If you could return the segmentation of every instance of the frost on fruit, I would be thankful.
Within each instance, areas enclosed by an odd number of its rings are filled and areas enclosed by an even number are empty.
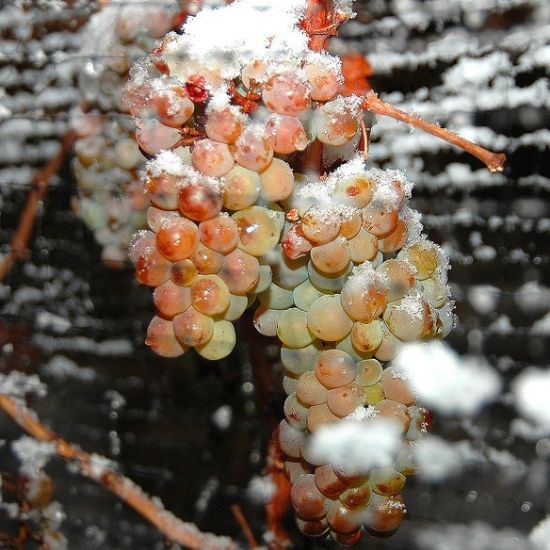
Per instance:
[[[138,128],[136,139],[148,160],[140,177],[151,205],[146,214],[150,230],[131,242],[131,256],[139,281],[153,288],[158,314],[149,325],[146,343],[158,354],[175,358],[193,347],[204,358],[218,360],[230,354],[237,340],[233,323],[260,297],[253,324],[263,336],[277,336],[283,347],[285,419],[277,429],[298,526],[302,533],[320,535],[329,531],[335,540],[348,545],[360,538],[363,527],[376,534],[393,532],[404,518],[405,506],[400,494],[407,476],[415,473],[414,445],[430,428],[431,412],[417,404],[417,399],[443,411],[473,414],[501,388],[490,368],[474,374],[446,356],[439,377],[425,359],[431,393],[418,390],[414,373],[398,362],[408,342],[441,340],[455,324],[447,281],[448,260],[442,249],[422,235],[421,215],[409,206],[413,184],[401,170],[374,166],[368,152],[366,108],[387,115],[375,95],[344,95],[341,59],[316,46],[315,29],[308,36],[308,2],[239,0],[223,7],[203,10],[158,42],[152,54],[132,67],[124,98]],[[351,2],[337,2],[332,6],[337,22],[351,16]],[[469,397],[453,400],[453,386]],[[393,359],[397,368],[382,370]]]

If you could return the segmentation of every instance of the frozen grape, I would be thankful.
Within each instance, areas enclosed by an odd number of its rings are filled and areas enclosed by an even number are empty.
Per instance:
[[[294,177],[293,172],[289,165],[284,161],[277,158],[274,158],[269,166],[260,174],[261,184],[261,195],[264,200],[268,202],[276,202],[284,199],[291,195],[294,189]]]
[[[284,411],[286,419],[290,426],[300,430],[305,430],[307,421],[308,409],[298,401],[296,394],[290,394],[284,402]]]
[[[372,277],[358,277],[351,278],[344,284],[341,294],[341,299],[342,305],[347,314],[353,319],[365,323],[369,323],[381,315],[383,312],[387,302],[387,291],[385,286],[380,278]]]
[[[219,214],[214,218],[204,221],[199,224],[199,233],[202,244],[215,251],[223,254],[227,254],[236,248],[239,237],[239,232],[238,227],[234,220],[225,214]]]
[[[389,282],[388,289],[388,303],[402,298],[415,285],[415,270],[411,263],[398,259],[388,259],[378,266],[376,271],[387,277]]]
[[[328,464],[320,466],[318,466],[315,470],[314,474],[317,487],[322,494],[331,499],[337,498],[347,487],[345,483],[335,474],[333,468]]]
[[[327,513],[327,521],[332,529],[339,533],[351,533],[356,531],[361,525],[361,515],[357,512],[346,506],[338,500],[333,501],[331,506]]]
[[[323,341],[332,342],[340,340],[349,334],[353,323],[342,307],[339,294],[333,295],[325,295],[318,298],[311,306],[307,314],[308,327],[311,332],[316,337]]]
[[[271,283],[268,288],[259,295],[260,302],[266,307],[279,310],[286,310],[294,305],[293,296],[293,292],[283,288],[273,283]]]
[[[198,274],[196,266],[189,258],[185,260],[172,263],[170,276],[173,283],[179,286],[186,287],[192,285],[197,278]]]
[[[318,341],[314,341],[314,342],[302,348],[295,349],[284,345],[281,348],[281,360],[287,371],[295,375],[300,375],[313,368],[318,356],[321,351],[322,347]]]
[[[188,218],[195,221],[200,222],[208,220],[218,215],[222,208],[222,198],[220,192],[208,182],[199,182],[180,186],[177,197],[177,205],[181,213]]]
[[[198,273],[205,275],[212,274],[216,274],[220,271],[223,262],[224,256],[220,253],[207,247],[200,242],[197,248],[190,258],[196,267]]]
[[[220,315],[217,319],[219,318],[230,321],[235,321],[241,318],[248,306],[248,297],[242,295],[230,294],[230,303],[228,309],[224,313]]]
[[[302,123],[299,119],[293,116],[273,114],[268,119],[265,126],[266,134],[272,146],[275,153],[285,155],[304,150],[307,147],[309,140]]]
[[[295,307],[283,311],[279,319],[277,330],[277,334],[282,343],[293,348],[302,348],[312,343],[316,337],[309,331],[307,323],[307,317],[306,313]]]
[[[173,327],[176,338],[182,345],[189,346],[196,346],[204,344],[210,340],[213,334],[214,322],[212,318],[199,312],[194,307],[190,307],[185,311],[173,318]]]
[[[153,296],[154,304],[161,315],[166,318],[172,318],[176,315],[186,310],[191,304],[191,294],[189,288],[181,287],[176,285],[171,281],[167,281],[154,289]]]
[[[317,377],[322,384],[329,389],[341,387],[354,381],[356,375],[356,371],[354,362],[350,355],[340,350],[333,349],[323,351],[318,355],[315,365],[315,372]]]
[[[307,406],[317,405],[326,402],[328,393],[328,391],[318,380],[314,372],[312,371],[307,371],[299,377],[296,387],[296,395],[300,402]]]
[[[315,286],[314,287],[308,278],[304,282],[299,285],[292,291],[293,299],[293,303],[300,309],[307,312],[315,301],[320,297],[324,295],[323,292],[319,291]]]
[[[304,442],[304,432],[293,427],[285,420],[282,420],[279,425],[278,432],[278,439],[281,449],[288,457],[300,459],[300,449]]]
[[[358,384],[352,383],[345,386],[331,389],[328,394],[327,400],[327,404],[332,413],[339,417],[344,417],[352,413],[357,407],[362,406],[365,402],[364,392]]]
[[[385,496],[389,496],[398,495],[402,490],[405,484],[406,480],[405,476],[400,473],[392,467],[387,467],[385,468],[373,468],[370,473],[369,480],[370,485],[375,493]]]
[[[340,86],[338,75],[335,71],[324,67],[321,64],[309,63],[304,66],[304,71],[311,88],[311,98],[316,101],[327,101],[333,98],[336,94]]]
[[[257,257],[265,255],[277,245],[281,232],[283,224],[283,217],[281,213],[259,206],[252,206],[252,207],[236,212],[232,215],[232,219],[236,222],[238,228],[239,244],[239,248],[252,255]]]
[[[171,263],[154,248],[145,248],[136,261],[136,268],[135,272],[136,278],[142,284],[155,287],[165,282],[170,278],[171,268]]]
[[[323,211],[316,208],[311,208],[302,216],[301,223],[301,227],[305,237],[314,245],[319,245],[327,243],[335,239],[339,232],[341,227],[341,220],[332,213]]]
[[[310,253],[311,261],[320,273],[333,275],[342,271],[348,266],[350,259],[350,254],[348,242],[345,238],[340,236],[336,238],[332,241],[323,245],[317,246],[312,248]]]
[[[370,202],[372,198],[375,185],[374,182],[362,176],[356,176],[344,179],[337,182],[335,188],[333,196],[334,200],[341,204],[359,209],[367,206]]]
[[[415,397],[411,387],[407,380],[406,376],[392,367],[385,370],[381,378],[381,383],[387,398],[401,403],[405,405],[412,405],[415,401]]]
[[[231,293],[239,295],[243,295],[251,291],[255,286],[259,279],[260,265],[257,258],[239,249],[235,249],[227,255],[224,258],[219,275],[226,283]]]
[[[396,229],[398,221],[398,215],[397,211],[388,211],[371,207],[368,207],[363,210],[363,226],[366,230],[380,239],[382,239],[392,233]]]
[[[200,275],[195,283],[191,286],[191,298],[193,306],[199,311],[206,315],[218,315],[224,313],[230,305],[230,292],[225,282],[218,275]]]
[[[199,243],[199,233],[196,225],[192,222],[183,218],[175,218],[166,221],[159,229],[156,236],[156,244],[159,251],[163,256],[172,261],[177,261],[187,259],[196,249]]]
[[[386,254],[395,252],[403,247],[407,240],[408,234],[407,226],[402,219],[398,218],[395,229],[387,236],[379,240],[379,249]]]
[[[211,338],[206,344],[202,345],[196,346],[197,353],[206,359],[213,361],[219,360],[228,356],[235,347],[236,339],[235,328],[231,322],[224,320],[214,321],[214,330]]]
[[[351,335],[353,346],[360,351],[366,353],[372,353],[381,345],[384,334],[382,321],[376,319],[368,323],[355,322],[351,330]]]
[[[345,144],[349,141],[356,135],[358,128],[358,117],[351,110],[344,108],[336,101],[332,101],[324,104],[320,108],[316,110],[313,119],[313,123],[318,140],[325,144],[336,146]]]
[[[193,148],[191,157],[193,167],[200,172],[208,176],[220,177],[228,173],[233,166],[234,162],[233,157],[227,144],[218,142],[210,139],[203,139],[196,142]]]
[[[241,134],[232,147],[233,155],[237,163],[244,168],[257,172],[261,172],[267,168],[271,162],[273,157],[273,149],[269,140],[264,134],[263,130],[259,130],[255,128],[247,127]]]
[[[296,115],[309,108],[310,102],[310,89],[308,84],[298,77],[298,75],[289,72],[276,75],[272,77],[263,85],[262,96],[264,104],[272,111],[283,114],[292,115]]]
[[[327,424],[336,422],[340,419],[335,415],[333,414],[326,403],[311,406],[307,420],[307,427],[310,432],[313,433],[321,426]]]
[[[383,370],[379,361],[375,359],[367,359],[359,362],[356,364],[357,372],[355,382],[362,386],[367,386],[378,383],[381,378]]]
[[[258,173],[236,165],[224,176],[223,206],[229,210],[235,211],[244,209],[254,205],[259,196],[261,187],[261,181]]]
[[[253,321],[254,326],[259,333],[268,337],[273,337],[277,336],[277,327],[282,310],[271,309],[261,304],[256,310],[254,314]]]
[[[145,343],[157,354],[164,357],[177,357],[182,355],[189,347],[179,343],[175,336],[174,329],[171,321],[155,316],[151,321],[148,327]]]
[[[205,125],[205,130],[207,135],[210,139],[228,144],[234,143],[241,133],[244,127],[244,122],[242,114],[233,106],[227,106],[222,108],[209,108],[207,111],[207,119]]]

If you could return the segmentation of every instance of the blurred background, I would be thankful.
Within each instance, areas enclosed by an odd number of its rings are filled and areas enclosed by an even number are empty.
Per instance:
[[[411,206],[421,212],[427,237],[442,245],[451,258],[450,280],[459,323],[447,340],[459,353],[483,357],[503,378],[501,398],[472,419],[435,420],[433,432],[460,448],[460,468],[449,478],[434,484],[409,477],[404,493],[409,515],[395,536],[381,540],[366,535],[358,548],[387,549],[527,549],[529,532],[550,512],[550,438],[519,417],[508,384],[522,371],[531,366],[548,369],[550,336],[550,79],[550,5],[544,0],[477,0],[355,1],[356,18],[344,25],[331,47],[335,53],[361,52],[373,67],[372,86],[387,101],[445,126],[488,148],[506,153],[509,159],[502,174],[490,174],[476,159],[400,123],[379,118],[373,127],[370,157],[375,165],[402,169],[415,184]],[[48,397],[31,399],[30,405],[50,427],[67,439],[119,462],[120,470],[149,493],[160,497],[170,511],[206,530],[239,538],[243,536],[229,509],[239,502],[257,537],[263,533],[262,479],[267,443],[282,414],[283,395],[277,344],[254,333],[249,314],[238,324],[238,347],[228,359],[211,364],[190,353],[174,361],[157,357],[142,344],[153,307],[149,289],[138,284],[129,265],[113,271],[104,265],[96,225],[77,216],[79,196],[87,195],[76,183],[74,153],[69,153],[40,205],[26,260],[15,265],[0,283],[0,374],[14,369],[39,376],[48,386]],[[33,174],[58,152],[61,138],[83,111],[96,107],[125,130],[129,117],[109,100],[121,82],[91,78],[102,68],[103,45],[91,21],[101,2],[60,0],[5,1],[0,9],[0,250],[5,255],[31,186]],[[104,489],[71,472],[63,462],[53,459],[47,467],[66,516],[61,528],[71,548],[165,548],[163,536]],[[0,471],[16,473],[19,465],[8,444],[23,434],[3,413],[0,417]],[[322,548],[336,544],[295,537],[296,548]],[[134,56],[142,54],[155,40],[138,38]],[[0,530],[14,527],[0,510]]]

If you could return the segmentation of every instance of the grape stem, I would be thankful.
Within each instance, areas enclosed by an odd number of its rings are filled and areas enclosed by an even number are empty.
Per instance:
[[[421,129],[457,146],[477,158],[485,164],[490,172],[502,172],[504,163],[507,157],[503,154],[495,153],[475,144],[436,124],[428,122],[416,116],[407,113],[381,100],[376,93],[371,91],[364,98],[362,105],[363,108],[373,113],[391,117]]]
[[[251,549],[258,549],[259,545],[241,508],[239,504],[233,504],[230,508],[233,515],[235,519],[241,528],[243,534],[247,540],[249,545]]]
[[[48,162],[46,166],[36,172],[32,179],[31,190],[28,195],[24,208],[20,216],[18,226],[10,241],[9,251],[0,261],[0,280],[1,282],[17,261],[22,260],[26,255],[28,242],[32,233],[37,212],[40,203],[46,195],[51,180],[59,171],[67,153],[72,147],[77,137],[75,131],[68,131],[62,139],[60,149],[56,155]]]
[[[203,533],[192,523],[184,522],[162,507],[158,500],[150,498],[139,486],[115,470],[115,465],[106,459],[97,455],[91,455],[65,440],[42,424],[34,412],[25,406],[21,400],[17,400],[5,394],[0,394],[0,408],[28,433],[40,442],[55,442],[58,456],[76,465],[81,474],[97,482],[114,493],[150,522],[164,535],[171,541],[182,545],[193,550],[234,550],[238,548],[237,544],[227,537],[220,537],[210,533]]]

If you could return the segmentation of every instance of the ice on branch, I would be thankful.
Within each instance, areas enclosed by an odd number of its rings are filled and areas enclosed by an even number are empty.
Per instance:
[[[45,384],[41,382],[37,375],[28,376],[19,371],[12,371],[5,375],[0,373],[0,394],[4,394],[14,398],[20,399],[30,393],[34,393],[39,396],[44,396],[47,392],[47,388]]]
[[[12,443],[12,449],[19,460],[21,464],[20,471],[31,479],[38,477],[46,464],[53,455],[56,454],[56,442],[45,442],[37,441],[34,437],[24,436]]]
[[[512,385],[512,389],[515,400],[516,407],[523,416],[535,423],[536,426],[550,434],[550,369],[545,370],[534,368],[530,368],[521,373],[514,381]]]
[[[418,395],[421,402],[443,414],[452,415],[475,415],[484,405],[493,401],[497,398],[501,387],[501,382],[497,373],[479,358],[462,358],[448,346],[440,342],[412,343],[405,346],[398,357],[393,362],[394,366],[408,375],[413,389]]]

